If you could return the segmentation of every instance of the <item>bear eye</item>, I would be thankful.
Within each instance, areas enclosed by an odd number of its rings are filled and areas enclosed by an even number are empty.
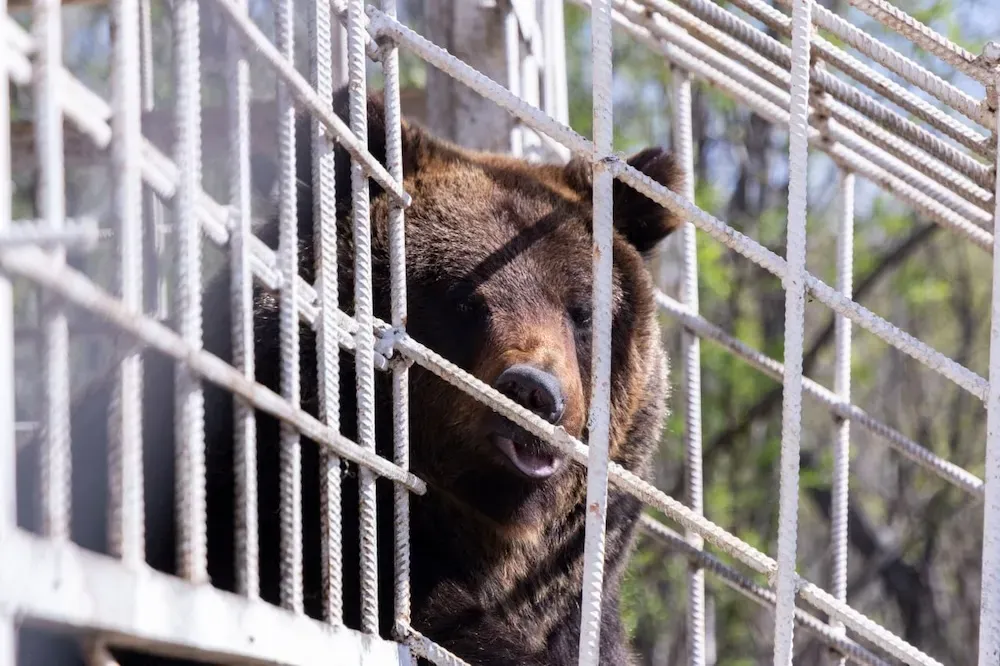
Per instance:
[[[575,328],[582,330],[588,329],[591,322],[591,314],[589,306],[579,305],[572,305],[567,307],[567,313]]]
[[[466,285],[455,285],[449,292],[449,300],[451,305],[466,323],[485,321],[488,315],[488,309],[484,298],[472,288]]]
[[[465,315],[470,315],[481,311],[483,307],[483,302],[476,296],[474,295],[456,303],[456,309],[461,313]]]

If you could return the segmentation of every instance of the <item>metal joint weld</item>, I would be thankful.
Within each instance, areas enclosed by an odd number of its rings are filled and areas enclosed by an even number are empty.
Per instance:
[[[403,354],[396,354],[397,346],[403,339],[407,335],[405,329],[401,327],[392,327],[376,332],[374,349],[375,354],[383,359],[389,368],[402,364],[406,369],[413,365],[413,359]]]
[[[1000,41],[990,41],[985,44],[981,53],[976,59],[977,63],[987,68],[995,68],[1000,66]]]

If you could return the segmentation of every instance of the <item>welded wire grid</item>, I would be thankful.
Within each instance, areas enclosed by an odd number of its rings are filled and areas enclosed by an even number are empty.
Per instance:
[[[52,308],[45,325],[46,393],[42,475],[44,540],[14,529],[13,332],[9,315],[0,321],[0,665],[14,664],[14,620],[24,617],[234,657],[303,665],[335,650],[408,664],[407,650],[439,664],[464,663],[409,626],[407,496],[427,489],[407,468],[407,366],[415,362],[556,446],[589,469],[579,664],[598,664],[606,503],[609,484],[642,500],[683,527],[683,535],[646,515],[642,529],[689,558],[689,660],[705,662],[704,572],[709,572],[749,598],[775,608],[774,664],[790,664],[794,629],[805,629],[852,663],[938,663],[846,604],[846,517],[850,423],[866,429],[899,453],[985,503],[979,664],[994,664],[1000,652],[1000,325],[992,328],[989,382],[851,300],[853,192],[856,177],[867,179],[994,256],[993,322],[1000,321],[1000,274],[994,227],[1000,221],[996,90],[1000,80],[1000,47],[975,57],[883,0],[849,0],[852,5],[985,86],[984,100],[972,97],[810,0],[779,0],[787,14],[759,0],[733,0],[739,10],[791,42],[790,46],[709,0],[572,0],[591,10],[594,135],[590,141],[568,127],[561,2],[510,2],[506,30],[510,78],[496,83],[397,21],[394,0],[317,3],[310,21],[313,67],[308,80],[291,65],[291,0],[277,2],[276,45],[250,20],[245,0],[216,0],[234,38],[229,48],[230,185],[228,205],[213,200],[201,187],[199,12],[196,0],[175,3],[176,136],[172,158],[155,149],[138,131],[139,111],[152,107],[149,1],[113,0],[114,105],[87,90],[62,66],[59,3],[35,0],[30,33],[5,14],[3,71],[17,86],[33,86],[41,190],[38,221],[12,221],[7,88],[0,94],[0,313],[12,309],[10,276],[22,276],[51,296],[87,309],[177,361],[179,558],[182,576],[197,584],[206,576],[202,382],[228,387],[237,398],[238,586],[241,597],[216,597],[207,588],[171,585],[165,576],[132,570],[142,557],[140,426],[135,391],[143,376],[135,356],[121,359],[112,428],[112,551],[123,563],[86,553],[67,543],[69,457],[66,323],[62,309]],[[519,121],[511,149],[529,157],[536,138],[563,158],[573,153],[592,161],[594,173],[594,377],[586,445],[532,414],[406,334],[404,218],[409,199],[401,185],[398,54],[402,47],[510,111]],[[608,460],[611,194],[617,177],[685,219],[682,301],[658,293],[659,306],[684,325],[688,498],[682,504]],[[361,464],[363,631],[377,628],[375,544],[374,475],[395,481],[395,634],[405,647],[321,630],[310,619],[270,613],[255,602],[257,546],[253,408],[282,420],[282,604],[301,613],[301,514],[296,486],[300,436],[318,441],[324,453],[324,605],[326,622],[340,624],[342,568],[339,550],[339,460]],[[784,383],[777,559],[739,540],[701,515],[699,338],[722,346]],[[783,259],[694,205],[690,136],[690,82],[706,82],[791,132],[788,255]],[[851,325],[862,327],[987,402],[987,478],[980,479],[878,421],[850,402]],[[675,70],[675,148],[685,172],[683,191],[673,193],[623,162],[612,150],[612,33],[615,29],[649,46]],[[787,290],[784,364],[754,350],[699,316],[694,243],[697,229],[779,276]],[[107,293],[64,262],[64,250],[80,234],[64,216],[62,121],[66,118],[114,159],[114,212],[121,238],[117,294]],[[801,396],[817,399],[835,416],[832,545],[833,576],[828,591],[795,573]],[[249,83],[244,51],[255,50],[279,81],[279,251],[274,253],[251,234],[249,219]],[[829,286],[805,270],[807,157],[810,146],[830,156],[841,169],[836,287]],[[140,255],[156,242],[143,220],[156,210],[140,203],[141,182],[171,211],[177,237],[176,333],[144,313]],[[201,350],[201,235],[231,251],[234,366]],[[293,100],[311,113],[316,205],[319,271],[315,287],[297,277]],[[327,135],[343,144],[352,157],[356,316],[348,317],[337,304],[332,162]],[[252,279],[281,290],[281,396],[254,382],[250,290]],[[802,340],[805,292],[837,313],[835,386],[832,391],[802,376]],[[390,199],[391,322],[373,317],[367,177],[384,187]],[[149,623],[102,599],[92,581],[136,588],[164,600],[166,608],[210,608],[212,622]],[[379,165],[367,151],[366,58],[381,59],[385,75],[387,164]],[[297,358],[299,321],[318,328],[321,408],[317,419],[299,409]],[[342,347],[358,357],[359,442],[339,435],[337,350]],[[383,460],[374,452],[374,372],[393,373],[394,461]],[[938,101],[929,102],[813,32],[818,25]],[[329,92],[345,77],[351,85],[348,123],[332,115]],[[770,582],[766,588],[714,557],[704,547],[718,548]],[[347,72],[334,72],[329,54],[346,32]],[[829,73],[831,67],[864,86],[870,93]]]

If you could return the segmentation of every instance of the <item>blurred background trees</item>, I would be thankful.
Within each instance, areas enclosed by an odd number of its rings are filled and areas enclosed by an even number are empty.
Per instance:
[[[979,605],[982,505],[904,460],[860,428],[852,428],[849,603],[946,664],[967,664],[975,661]],[[855,238],[855,300],[985,377],[988,363],[990,263],[988,254],[942,230],[858,178]],[[765,552],[776,552],[781,386],[709,342],[702,343],[702,377],[706,515]],[[694,132],[697,205],[784,256],[788,134],[698,81],[694,85]],[[855,326],[852,369],[852,400],[873,416],[976,475],[983,476],[985,409],[975,398]],[[702,235],[698,239],[701,311],[707,319],[773,358],[782,359],[784,294],[778,279]],[[641,536],[626,586],[624,612],[644,665],[684,664],[685,559]],[[671,71],[660,57],[615,30],[615,148],[627,153],[651,144],[671,145]],[[828,585],[831,452],[835,422],[827,410],[805,398],[799,554],[800,572],[817,584]],[[771,663],[772,615],[706,577],[715,663],[732,666]],[[1000,31],[1000,10],[994,0],[899,0],[895,3],[975,53]],[[108,95],[108,18],[103,6],[70,6],[65,9],[66,61],[69,69],[99,94]],[[811,156],[808,269],[831,285],[835,280],[837,170],[826,156]],[[591,130],[589,13],[568,2],[565,9],[570,125],[587,137]],[[444,0],[401,0],[402,20],[477,66],[504,67],[489,39],[479,53],[451,40],[464,24],[449,24],[444,13],[455,6]],[[148,116],[143,130],[168,151],[171,89],[170,0],[153,3],[156,110]],[[90,214],[108,222],[108,169],[79,141],[67,173],[69,215]],[[267,215],[272,187],[274,126],[267,121],[267,104],[273,100],[274,80],[266,66],[252,66],[254,97],[264,110],[255,113],[256,216]],[[30,290],[21,285],[18,294],[18,419],[26,433],[35,417],[37,339],[32,324],[38,313]],[[674,363],[672,412],[656,468],[656,484],[678,499],[684,496],[682,367]],[[225,25],[218,11],[208,2],[202,3],[205,106],[220,109],[225,99]],[[826,387],[833,384],[833,316],[825,306],[810,303],[807,313],[805,372]],[[16,216],[30,216],[34,174],[29,135],[22,122],[30,117],[30,100],[24,92],[14,95]],[[424,92],[442,77],[402,51],[404,102],[411,115],[447,133],[438,102],[432,111]],[[980,98],[983,90],[850,8],[845,0],[823,0],[823,4]],[[225,132],[212,131],[207,109],[205,139],[223,142],[205,149],[205,188],[223,200],[226,186]],[[100,339],[74,337],[74,384],[79,385],[108,362]],[[678,297],[678,240],[670,240],[656,269],[666,292]],[[299,70],[308,75],[308,8],[300,2],[297,48]],[[805,634],[798,631],[796,664],[821,663],[822,649]],[[251,0],[251,14],[267,32],[274,30],[269,1]],[[664,340],[677,359],[681,329],[664,316]],[[74,258],[101,275],[107,251]],[[502,38],[503,22],[485,20],[486,32]],[[486,70],[504,84],[503,69]],[[476,106],[476,113],[502,112]],[[14,14],[26,26],[26,12]]]
[[[851,429],[849,603],[946,664],[975,663],[979,605],[982,505],[906,461],[860,428]],[[989,338],[989,255],[917,215],[858,177],[854,269],[855,300],[978,373],[987,373]],[[781,434],[781,386],[718,347],[702,342],[703,431],[706,516],[771,555],[776,551],[778,468]],[[782,256],[785,252],[788,134],[709,87],[694,84],[694,134],[698,205]],[[982,477],[986,411],[976,399],[856,326],[852,348],[852,401],[877,418],[953,462]],[[784,296],[779,280],[712,240],[699,235],[700,310],[707,319],[775,359],[783,358]],[[632,566],[627,614],[645,664],[684,664],[685,563],[651,540],[643,538]],[[807,397],[804,404],[802,475],[798,560],[801,574],[820,585],[829,584],[830,485],[835,421],[828,411]],[[617,42],[615,114],[619,148],[627,152],[649,143],[670,144],[670,71],[651,51],[620,36]],[[712,579],[707,577],[719,665],[771,663],[772,616]],[[834,285],[838,171],[826,156],[811,155],[808,270]],[[1000,25],[1000,9],[979,0],[908,1],[895,2],[975,53]],[[570,68],[571,122],[586,135],[590,124],[587,12],[567,11]],[[675,363],[673,414],[662,445],[657,484],[675,497],[684,497],[682,368]],[[833,314],[824,305],[807,305],[805,374],[826,386],[833,388]],[[983,91],[839,0],[821,3],[980,98]],[[820,663],[822,648],[798,631],[796,664]],[[678,325],[664,317],[664,329],[675,358],[680,353]],[[662,275],[667,291],[678,295],[676,272]]]

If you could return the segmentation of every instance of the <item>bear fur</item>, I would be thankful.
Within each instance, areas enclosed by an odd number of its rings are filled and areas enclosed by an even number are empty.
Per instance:
[[[592,257],[591,168],[578,158],[565,165],[538,165],[510,157],[461,149],[406,121],[402,129],[405,188],[413,197],[406,212],[407,333],[489,385],[516,362],[543,367],[559,380],[566,406],[558,424],[585,443],[591,367],[590,342]],[[409,372],[411,471],[427,482],[427,494],[410,498],[412,623],[416,629],[466,661],[483,666],[558,666],[577,663],[584,545],[586,479],[583,467],[565,460],[556,473],[540,481],[517,474],[488,436],[510,422],[415,363]],[[645,478],[663,426],[668,388],[666,357],[661,347],[653,288],[643,257],[680,224],[679,218],[616,180],[614,202],[611,459]],[[146,349],[143,399],[146,562],[159,571],[175,573],[173,361]],[[208,569],[213,587],[235,591],[235,535],[233,397],[222,389],[205,381],[205,415]],[[113,372],[73,405],[73,540],[85,548],[107,553],[107,409]],[[621,666],[633,662],[619,616],[619,585],[630,554],[641,503],[612,485],[609,489],[600,663]],[[279,603],[279,427],[276,420],[257,411],[260,589],[263,600]],[[301,438],[305,613],[321,619],[320,459],[316,443]],[[360,628],[357,466],[342,463],[344,623]],[[254,283],[256,381],[280,393],[279,295]],[[297,128],[298,220],[301,277],[315,281],[313,208],[308,116],[302,114]],[[353,313],[353,254],[349,155],[336,147],[339,306]],[[370,181],[375,316],[390,321],[388,200],[381,187]],[[228,362],[232,357],[229,272],[224,270],[204,288],[204,348]],[[392,636],[392,485],[378,479],[380,633]],[[56,666],[80,662],[75,646],[23,628],[20,664]],[[37,530],[37,441],[19,455],[19,517],[22,527]],[[390,373],[376,371],[376,436],[379,455],[393,457]],[[314,332],[301,326],[301,393],[303,410],[317,415],[317,362]],[[340,424],[345,436],[357,442],[354,356],[340,353]],[[681,176],[669,154],[655,147],[632,156],[630,164],[674,190]],[[385,124],[380,94],[368,99],[369,151],[385,165]],[[115,650],[122,665],[176,663]],[[277,250],[277,221],[272,220],[256,233],[267,245]],[[336,94],[333,109],[347,122],[347,90]],[[549,456],[554,451],[520,432],[523,445]]]

